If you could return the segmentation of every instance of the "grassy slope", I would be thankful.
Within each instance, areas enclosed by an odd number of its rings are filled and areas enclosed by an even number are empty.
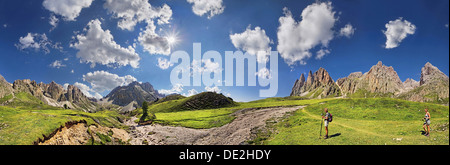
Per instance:
[[[344,99],[334,100],[321,104],[310,105],[304,109],[296,111],[283,121],[272,125],[278,130],[278,134],[273,134],[263,144],[280,145],[325,145],[329,144],[336,145],[418,145],[430,144],[449,145],[448,134],[449,136],[448,127],[444,125],[449,122],[449,107],[433,104],[412,102],[401,100],[385,98],[373,98],[371,99]],[[334,118],[329,127],[329,135],[335,135],[331,138],[326,140],[319,139],[322,108],[328,107]],[[430,138],[421,135],[424,112],[424,107],[428,107],[432,116],[432,130]],[[324,128],[321,133],[324,135]],[[444,127],[445,131],[441,131]]]
[[[191,111],[169,112],[158,112],[157,110],[155,114],[157,118],[155,122],[164,124],[194,128],[206,128],[219,127],[224,125],[232,121],[235,117],[231,115],[235,111],[246,108],[258,108],[267,107],[286,106],[307,105],[334,99],[323,99],[301,100],[299,98],[291,97],[288,98],[270,98],[251,102],[243,103],[237,103],[237,106],[215,109],[195,110]],[[152,111],[152,105],[149,110]]]
[[[237,103],[231,107],[211,109],[171,112],[163,111],[168,107],[176,107],[176,102],[182,102],[184,98],[173,100],[150,106],[150,111],[156,112],[157,120],[154,122],[172,125],[194,128],[209,128],[222,126],[234,120],[233,112],[246,108],[254,108],[284,106],[309,105],[306,109],[296,111],[283,121],[272,126],[280,132],[270,136],[269,140],[262,141],[266,144],[444,144],[448,144],[448,131],[437,131],[438,127],[448,123],[449,107],[434,104],[420,103],[385,98],[367,99],[337,99],[333,98],[305,100],[300,97],[287,97],[285,98],[270,98],[244,103]],[[49,133],[67,121],[84,119],[91,125],[97,120],[104,126],[117,127],[123,127],[117,120],[121,115],[114,111],[102,111],[95,113],[86,113],[75,110],[66,110],[41,104],[40,101],[20,93],[14,103],[8,106],[0,106],[0,144],[31,144],[36,138]],[[319,140],[320,114],[323,107],[328,107],[333,115],[335,120],[330,124],[330,135],[339,135],[327,140]],[[420,119],[424,116],[423,108],[429,107],[432,118],[432,135],[429,139],[420,134],[422,122]],[[136,114],[143,113],[137,109]],[[401,141],[393,139],[401,137]]]
[[[7,106],[0,106],[0,145],[30,145],[35,140],[43,134],[48,135],[55,129],[64,124],[65,122],[73,120],[86,120],[90,124],[94,124],[96,119],[101,125],[110,127],[123,128],[124,126],[119,123],[116,118],[120,116],[116,111],[102,111],[94,113],[87,113],[77,110],[67,110],[42,104],[41,101],[30,95],[25,93],[20,93],[15,95],[16,97],[13,103],[12,103]]]

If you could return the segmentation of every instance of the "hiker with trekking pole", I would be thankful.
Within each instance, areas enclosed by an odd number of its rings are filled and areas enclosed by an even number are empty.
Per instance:
[[[430,135],[430,122],[431,116],[429,112],[428,113],[428,108],[425,108],[425,113],[426,111],[425,117],[423,119],[424,123],[423,124],[423,128],[425,132],[425,134],[423,135],[428,136]]]
[[[325,133],[324,139],[327,139],[328,137],[328,126],[330,121],[331,123],[332,119],[332,115],[328,112],[328,108],[325,108],[324,111],[325,112],[325,116],[324,117],[322,113],[322,120],[323,118],[321,125],[320,135],[321,137],[322,127],[322,123],[324,122],[325,129],[326,135]]]

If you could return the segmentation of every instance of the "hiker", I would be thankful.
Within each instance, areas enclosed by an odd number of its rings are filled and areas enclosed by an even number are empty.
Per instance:
[[[425,136],[429,136],[430,132],[430,122],[431,116],[429,112],[428,113],[428,108],[425,108],[425,112],[426,112],[424,119],[423,117],[424,122],[423,124],[423,128],[425,132]]]
[[[324,123],[326,133],[324,137],[324,139],[327,139],[328,137],[328,126],[329,122],[330,114],[328,111],[328,108],[325,108],[324,110],[325,114],[326,115],[321,117],[325,120],[324,121],[325,125]]]

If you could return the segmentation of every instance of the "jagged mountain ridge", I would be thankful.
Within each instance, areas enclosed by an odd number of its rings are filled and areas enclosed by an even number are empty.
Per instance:
[[[99,108],[111,105],[111,103],[117,105],[124,107],[133,102],[132,106],[139,107],[144,101],[151,102],[155,101],[166,96],[158,93],[149,82],[143,83],[133,82],[125,86],[119,86],[114,89],[104,98],[101,100],[107,100],[112,102],[104,104],[100,103],[94,98],[89,98],[77,87],[73,85],[68,85],[66,90],[62,85],[58,84],[53,81],[48,84],[42,83],[44,82],[38,83],[36,81],[28,79],[20,80],[16,80],[12,83],[7,82],[0,74],[0,99],[5,98],[1,104],[6,105],[9,101],[13,101],[15,94],[24,93],[36,98],[46,104],[52,106],[59,107],[63,107],[65,106],[72,109],[81,109],[90,112],[96,111]],[[7,99],[6,96],[10,96]]]
[[[122,106],[126,106],[132,102],[136,102],[137,106],[141,106],[144,101],[151,102],[152,102],[164,97],[164,95],[158,93],[149,82],[141,83],[135,81],[131,83],[126,86],[121,86],[117,87],[110,92],[104,99],[110,101],[114,104]]]
[[[306,81],[303,73],[301,74],[300,79],[296,80],[296,81],[293,88],[292,89],[291,96],[305,96],[311,98],[323,98],[331,96],[339,96],[340,92],[338,87],[334,82],[330,75],[329,74],[324,68],[320,68],[318,71],[314,72],[314,74],[310,71],[309,71],[307,80]]]
[[[296,80],[292,89],[291,96],[302,96],[310,98],[337,97],[335,96],[354,97],[394,97],[412,101],[448,103],[449,91],[449,78],[436,67],[427,62],[421,70],[420,82],[414,80],[409,78],[404,82],[401,81],[397,73],[392,66],[385,66],[381,61],[374,65],[367,73],[357,72],[352,73],[347,77],[338,79],[334,84],[337,85],[338,89],[334,89],[332,83],[334,82],[325,69],[321,68],[314,74],[310,71],[308,75],[308,80],[305,81],[304,73],[302,73],[299,79]],[[320,76],[320,72],[324,76]],[[319,76],[314,76],[318,73]],[[322,92],[319,94],[316,92]]]
[[[53,81],[48,84],[42,83],[44,82],[38,83],[34,81],[28,79],[20,80],[15,80],[12,84],[8,83],[0,74],[0,98],[8,96],[12,100],[6,100],[1,104],[8,104],[9,101],[12,101],[16,94],[25,93],[31,96],[36,98],[46,104],[52,106],[58,107],[62,107],[66,106],[67,108],[76,109],[80,109],[91,112],[96,110],[95,103],[85,96],[80,89],[72,85],[68,85],[66,90],[63,86],[58,84]]]
[[[449,103],[449,77],[442,72],[436,67],[430,63],[426,63],[424,67],[421,70],[421,76],[419,84],[417,87],[410,90],[399,95],[399,98],[408,100],[412,101],[427,102],[431,102],[447,104]]]
[[[363,74],[360,72],[351,73],[348,77],[341,78],[337,80],[337,84],[341,89],[344,96],[354,94],[360,90],[364,90],[371,93],[379,93],[384,95],[389,94],[397,94],[403,91],[404,86],[397,73],[392,66],[384,66],[380,60],[376,65],[372,66],[369,71]]]

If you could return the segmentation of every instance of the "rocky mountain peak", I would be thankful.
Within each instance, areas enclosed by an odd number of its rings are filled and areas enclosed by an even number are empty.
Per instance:
[[[108,101],[112,101],[112,103],[117,105],[124,106],[125,106],[135,101],[140,107],[144,101],[151,102],[163,97],[163,96],[156,91],[151,84],[147,82],[143,83],[140,83],[135,81],[131,83],[126,86],[123,86],[117,87],[110,92],[106,97]]]
[[[0,75],[0,98],[4,98],[3,97],[8,95],[12,93],[13,93],[13,91],[12,87],[10,83],[6,81],[2,75]]]
[[[427,62],[423,68],[422,67],[421,72],[420,85],[422,85],[438,80],[449,81],[449,77],[442,72],[436,67],[431,64],[432,63]]]
[[[414,80],[414,79],[409,78],[407,79],[403,82],[404,91],[406,92],[414,89],[420,86],[420,83],[419,82]]]
[[[351,73],[348,77],[349,78],[359,78],[363,76],[362,72],[355,72]]]
[[[378,63],[374,66],[382,67],[383,66],[382,61],[378,61]]]
[[[402,82],[399,77],[397,73],[392,66],[386,67],[388,66],[383,65],[381,61],[380,61],[375,65],[371,67],[371,68],[362,78],[367,82],[368,86],[368,90],[372,92],[390,93],[394,93],[397,92],[401,89],[403,88]]]
[[[314,73],[314,78],[317,79],[315,80],[321,84],[319,85],[328,84],[333,84],[334,82],[329,74],[325,69],[321,67],[322,68],[318,68],[320,69]]]
[[[34,80],[32,81],[29,79],[26,79],[22,80],[15,80],[13,84],[13,88],[15,92],[23,92],[28,93],[36,97],[41,98],[43,94],[43,92],[41,88],[39,86]]]
[[[306,80],[305,81],[305,77],[303,73],[302,73],[299,79],[299,82],[302,87],[304,85]]]
[[[294,85],[292,89],[291,96],[304,96],[308,95],[311,97],[327,97],[329,96],[338,94],[338,88],[329,74],[324,68],[319,68],[316,72],[312,73],[313,72],[309,70],[308,77],[305,84],[304,74],[301,74],[300,79],[297,80]]]
[[[40,83],[40,85],[45,85],[44,89],[44,95],[46,95],[48,97],[55,99],[59,99],[64,92],[64,87],[58,84],[53,81],[47,85]]]

